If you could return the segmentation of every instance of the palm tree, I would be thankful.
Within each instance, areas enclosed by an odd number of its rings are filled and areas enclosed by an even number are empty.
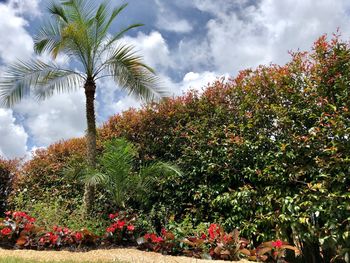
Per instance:
[[[38,59],[32,59],[28,61],[19,61],[9,66],[0,82],[0,99],[4,105],[10,107],[27,95],[31,93],[38,99],[45,99],[55,94],[68,91],[73,91],[79,88],[84,88],[86,99],[87,137],[87,158],[90,166],[95,168],[96,160],[96,129],[94,104],[97,80],[107,77],[112,77],[118,86],[129,93],[147,101],[165,95],[164,91],[159,88],[158,81],[152,68],[143,63],[142,58],[135,53],[133,47],[128,45],[119,43],[122,35],[131,29],[141,26],[141,24],[133,24],[126,27],[114,35],[109,35],[109,29],[114,21],[127,4],[112,9],[107,1],[95,6],[94,1],[80,0],[61,0],[57,2],[52,2],[48,9],[52,17],[47,23],[43,25],[34,39],[34,47],[37,54],[49,53],[54,60],[61,54],[67,55],[71,60],[80,65],[80,70],[76,70],[69,67],[63,68],[53,63],[48,64]],[[90,212],[93,200],[93,187],[86,187],[84,198],[87,213]]]

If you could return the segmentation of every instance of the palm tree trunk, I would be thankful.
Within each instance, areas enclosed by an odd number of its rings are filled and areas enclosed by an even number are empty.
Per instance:
[[[84,87],[85,91],[86,101],[86,107],[87,129],[86,135],[87,147],[87,157],[88,163],[90,167],[95,168],[96,166],[96,134],[95,111],[94,104],[96,87],[95,83],[93,79],[87,79]],[[85,212],[87,216],[91,215],[92,210],[93,206],[94,196],[94,186],[86,184],[84,191],[84,202]]]

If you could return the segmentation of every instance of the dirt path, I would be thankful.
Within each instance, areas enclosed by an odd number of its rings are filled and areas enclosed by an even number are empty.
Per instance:
[[[226,261],[215,261],[194,259],[194,258],[183,257],[165,256],[157,253],[140,251],[135,249],[119,249],[97,250],[86,252],[73,252],[75,253],[64,251],[43,251],[21,250],[6,250],[0,249],[0,257],[12,257],[30,259],[34,259],[37,261],[42,261],[53,260],[57,261],[70,260],[77,262],[116,262],[120,261],[128,263],[158,263],[156,262],[165,263],[219,263],[228,262]],[[245,263],[250,262],[243,260],[239,262]]]

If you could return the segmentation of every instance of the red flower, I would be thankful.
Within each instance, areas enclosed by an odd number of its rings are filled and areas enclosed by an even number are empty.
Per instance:
[[[32,217],[28,217],[27,220],[32,223],[36,221],[36,219]]]
[[[152,243],[158,243],[163,241],[164,239],[162,237],[158,237],[157,235],[153,233],[149,234],[147,234],[149,233],[145,234],[144,238],[148,241],[149,240],[151,240]]]
[[[0,232],[2,235],[6,236],[11,234],[12,230],[10,228],[6,227],[7,228],[3,228]]]
[[[106,231],[112,233],[116,230],[115,229],[113,226],[111,226],[107,228]]]
[[[277,240],[274,242],[272,242],[272,246],[274,246],[276,248],[281,248],[283,244],[283,242],[282,241],[278,239],[279,240]]]
[[[76,237],[77,241],[81,241],[83,237],[83,236],[80,232],[76,232],[75,235],[75,239]]]
[[[131,224],[127,226],[127,230],[130,231],[134,231],[135,229],[134,225]]]
[[[53,227],[53,231],[56,232],[58,227],[56,225],[54,226]]]
[[[216,224],[211,224],[209,227],[208,231],[209,235],[209,236],[211,239],[215,239],[219,234],[220,236],[220,226]]]
[[[122,229],[124,227],[125,223],[125,221],[122,221],[118,220],[117,224],[117,228]]]
[[[51,244],[56,244],[58,240],[59,236],[57,235],[52,235],[51,234],[50,239]]]
[[[158,237],[154,240],[153,241],[154,243],[158,243],[163,241],[163,238],[162,237]]]
[[[165,228],[163,228],[161,229],[161,233],[164,237],[167,233],[167,232]]]
[[[204,233],[201,235],[201,239],[205,240],[207,237]]]

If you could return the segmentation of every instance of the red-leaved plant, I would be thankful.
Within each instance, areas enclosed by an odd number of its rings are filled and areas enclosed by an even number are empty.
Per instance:
[[[256,250],[257,258],[262,261],[266,262],[283,263],[288,263],[285,259],[286,254],[286,250],[290,250],[294,252],[297,257],[300,253],[299,249],[291,245],[287,242],[277,239],[279,240],[273,241],[265,242],[260,245]]]
[[[128,213],[127,211],[121,211],[113,214],[110,214],[109,217],[112,222],[112,223],[106,230],[106,238],[110,241],[115,244],[122,245],[126,245],[134,242],[135,240],[135,228],[134,223],[136,219],[136,215]]]
[[[7,247],[11,247],[15,246],[20,247],[24,247],[24,246],[29,248],[33,247],[35,242],[34,238],[38,232],[44,230],[35,226],[35,218],[28,215],[24,212],[18,211],[9,211],[5,213],[6,217],[0,223],[0,242],[3,246]]]
[[[150,250],[155,252],[159,252],[163,254],[174,254],[179,250],[174,248],[180,243],[175,239],[175,235],[170,231],[168,231],[164,228],[162,228],[160,236],[155,233],[146,233],[144,236],[137,239],[137,244],[143,249]]]
[[[73,249],[76,248],[80,248],[82,244],[87,245],[94,245],[96,242],[98,237],[86,229],[82,229],[81,231],[73,231],[65,227],[54,226],[52,231],[44,233],[37,237],[38,241],[38,248],[59,248],[64,247]]]

